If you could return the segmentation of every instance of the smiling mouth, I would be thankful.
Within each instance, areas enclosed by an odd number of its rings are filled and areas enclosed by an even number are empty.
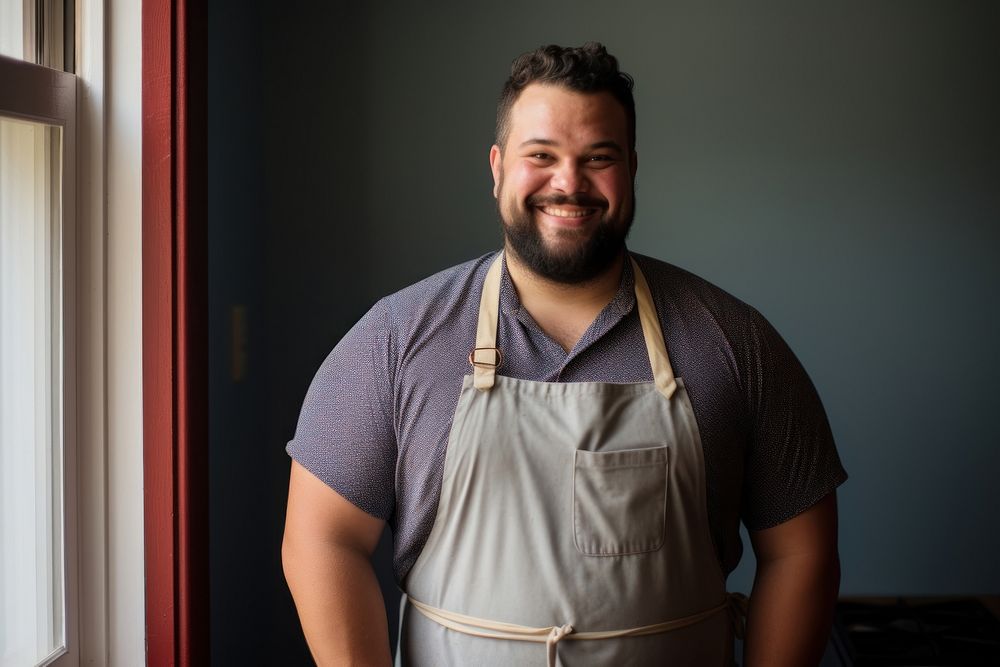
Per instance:
[[[598,210],[595,208],[565,208],[554,206],[540,206],[539,208],[542,212],[555,217],[566,218],[581,218],[591,215]]]

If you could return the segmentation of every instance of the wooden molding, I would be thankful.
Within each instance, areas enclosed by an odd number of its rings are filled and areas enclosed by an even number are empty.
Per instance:
[[[154,667],[209,664],[208,648],[207,329],[206,87],[207,67],[205,5],[192,0],[144,0],[142,8],[142,270],[144,494],[147,664]]]

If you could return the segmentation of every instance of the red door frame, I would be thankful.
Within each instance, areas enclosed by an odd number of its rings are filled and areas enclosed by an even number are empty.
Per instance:
[[[142,318],[145,581],[147,666],[156,667],[205,665],[209,663],[208,624],[207,287],[207,155],[206,151],[207,99],[206,4],[195,0],[142,0]]]

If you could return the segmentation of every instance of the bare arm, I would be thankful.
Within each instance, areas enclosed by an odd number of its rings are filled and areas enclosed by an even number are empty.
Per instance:
[[[744,664],[750,667],[799,667],[819,664],[828,640],[839,587],[840,571],[837,547],[837,514],[835,493],[831,492],[828,496],[801,514],[775,527],[750,533],[757,560],[757,568],[749,608]]]
[[[296,605],[305,636],[313,656],[320,667],[336,665],[391,665],[391,660],[384,603],[370,560],[385,523],[369,515],[335,492],[293,460],[282,552],[284,573]]]

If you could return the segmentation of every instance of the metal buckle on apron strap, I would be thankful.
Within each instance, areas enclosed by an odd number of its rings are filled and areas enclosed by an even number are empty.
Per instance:
[[[494,369],[495,370],[502,364],[503,358],[502,354],[499,348],[495,347],[475,347],[469,354],[469,363],[475,367]],[[484,350],[491,350],[495,352],[495,362],[481,361],[477,361],[477,352]]]
[[[407,601],[429,619],[451,630],[478,637],[517,641],[526,641],[547,644],[547,667],[555,667],[557,644],[563,640],[599,640],[659,634],[693,625],[723,611],[728,612],[734,624],[736,637],[743,639],[748,598],[740,593],[730,593],[722,603],[702,612],[665,622],[621,630],[578,632],[569,624],[547,627],[531,627],[479,618],[435,608],[407,596]]]

